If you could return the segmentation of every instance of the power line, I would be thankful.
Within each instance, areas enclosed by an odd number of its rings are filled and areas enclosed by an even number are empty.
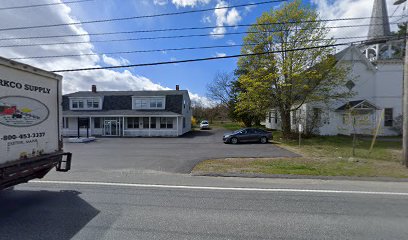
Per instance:
[[[208,49],[221,48],[229,48],[247,46],[252,46],[257,44],[235,44],[233,45],[225,45],[203,46],[193,47],[171,48],[160,49],[140,50],[125,51],[111,52],[95,53],[73,54],[58,55],[40,56],[23,57],[15,58],[9,58],[13,60],[34,59],[41,59],[54,58],[71,57],[92,56],[122,54],[144,53],[157,52],[177,51],[194,50]],[[315,40],[315,42],[318,41],[341,40],[353,38],[357,39],[358,38],[366,38],[366,36],[363,36],[359,37],[350,37],[334,38]],[[301,42],[306,42],[304,41],[298,41]],[[306,40],[309,41],[311,40]]]
[[[10,7],[1,7],[0,10],[8,10],[16,9],[33,8],[38,7],[51,6],[55,5],[70,4],[86,2],[95,1],[93,0],[76,0],[74,1],[60,2],[50,3],[38,4],[30,5],[26,5]]]
[[[149,15],[133,16],[129,17],[115,18],[105,19],[93,20],[78,22],[65,23],[53,24],[44,25],[28,26],[17,27],[5,28],[0,29],[0,31],[20,30],[29,29],[43,28],[54,27],[64,26],[77,25],[94,23],[98,23],[118,21],[132,20],[137,19],[150,18],[168,16],[181,15],[185,14],[205,12],[217,10],[245,7],[255,6],[268,4],[280,2],[285,2],[288,0],[271,0],[269,1],[262,1],[262,2],[242,4],[230,6],[226,6],[210,8],[201,9],[184,11],[178,12],[164,13]]]
[[[394,15],[397,11],[401,5],[397,5],[397,6],[391,16],[392,18]]]
[[[161,49],[139,50],[125,51],[113,52],[95,53],[75,54],[57,55],[41,56],[23,57],[13,58],[9,58],[12,60],[33,59],[59,58],[66,57],[74,57],[87,56],[106,55],[123,54],[142,53],[159,52],[176,51],[191,50],[206,49],[223,48],[227,48],[240,47],[248,45],[253,45],[251,44],[235,44],[233,45],[225,45],[205,46],[191,47],[173,48]]]
[[[213,36],[226,35],[236,35],[252,33],[258,33],[256,32],[235,32],[233,33],[226,33],[220,34],[216,33],[204,34],[199,34],[181,35],[171,36],[151,37],[131,38],[123,39],[101,40],[95,40],[91,43],[114,42],[121,42],[134,41],[147,40],[168,39],[180,38],[201,37]],[[23,47],[42,46],[64,45],[79,44],[90,44],[91,42],[87,41],[79,41],[75,42],[70,42],[48,43],[29,44],[13,45],[0,45],[0,48]],[[357,37],[337,38],[338,39],[360,38],[366,38],[366,36],[361,36]],[[320,40],[314,40],[317,41],[322,41]]]
[[[341,46],[365,43],[367,41],[356,41],[352,42],[334,44],[331,44],[319,46],[308,47],[302,48],[298,48],[282,50],[270,51],[266,52],[254,53],[241,54],[225,56],[190,59],[173,61],[156,62],[150,63],[132,64],[116,66],[97,67],[70,69],[53,70],[54,73],[67,72],[89,71],[94,70],[113,69],[135,67],[152,66],[161,65],[174,64],[181,63],[194,62],[215,60],[224,59],[236,58],[240,57],[253,56],[264,55],[269,54],[286,52],[303,51],[307,50],[325,48]],[[388,36],[384,36],[376,40],[370,41],[371,44],[377,43],[381,43],[387,41]],[[406,37],[400,38],[394,38],[394,40],[399,39],[406,39]]]
[[[96,43],[113,42],[117,42],[138,41],[147,40],[170,39],[179,38],[202,37],[215,36],[234,35],[238,35],[252,33],[259,33],[257,32],[253,32],[245,31],[243,32],[216,33],[196,34],[181,35],[163,36],[147,37],[129,38],[101,40],[85,41],[75,41],[65,42],[43,43],[21,44],[4,45],[0,45],[0,48],[22,47],[45,46],[61,45],[84,44]],[[286,31],[284,30],[280,30],[276,31],[264,31],[270,33]],[[314,28],[307,28],[303,29],[298,30],[306,30]],[[319,27],[314,29],[320,29]],[[361,38],[360,36],[356,38]]]
[[[194,27],[170,28],[161,29],[139,30],[122,31],[108,32],[92,33],[80,34],[53,35],[43,36],[34,36],[20,37],[0,38],[0,41],[18,40],[41,39],[45,39],[67,37],[74,37],[93,36],[116,35],[123,34],[146,33],[162,32],[173,31],[198,30],[212,29],[217,28],[232,28],[241,27],[260,26],[264,26],[275,25],[278,23],[264,23],[258,24],[240,24],[224,26],[216,26]],[[343,28],[362,27],[374,25],[383,25],[381,24],[360,24],[356,25],[349,25],[333,26],[329,26],[317,28],[308,28],[311,29],[316,29],[327,28],[331,29],[336,28]],[[321,21],[339,21],[339,19],[325,19]],[[282,24],[294,24],[289,22],[287,23],[279,23]],[[398,24],[400,23],[394,22],[389,23],[392,24]],[[303,30],[302,28],[298,30]]]
[[[224,59],[236,58],[240,57],[253,56],[263,55],[277,53],[286,52],[301,51],[315,49],[326,48],[340,46],[348,45],[353,42],[348,43],[343,43],[326,45],[311,47],[291,49],[284,50],[272,51],[257,53],[252,53],[232,55],[228,56],[214,57],[201,58],[181,60],[173,61],[157,62],[151,63],[133,64],[116,66],[96,67],[85,68],[71,69],[66,69],[56,70],[50,71],[55,73],[68,72],[89,71],[93,70],[112,69],[123,68],[136,67],[151,66],[162,65],[182,63],[193,62],[206,61]]]
[[[9,58],[13,60],[32,59],[41,59],[52,58],[73,57],[88,56],[105,55],[124,54],[141,53],[160,52],[173,51],[196,50],[206,49],[223,48],[229,48],[247,46],[253,46],[257,44],[235,44],[233,45],[225,45],[203,46],[193,47],[171,48],[160,49],[140,50],[125,51],[113,52],[95,53],[73,54],[58,55],[40,56],[23,57],[13,58]],[[338,40],[339,38],[331,38],[329,39],[325,39],[315,40],[317,41],[321,41]],[[350,37],[343,37],[345,38],[340,38],[342,39],[350,39]],[[366,36],[362,37],[351,37],[354,38],[365,38]],[[298,41],[301,42],[305,42],[303,41]]]

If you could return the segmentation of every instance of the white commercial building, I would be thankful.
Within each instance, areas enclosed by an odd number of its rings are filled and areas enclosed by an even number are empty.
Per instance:
[[[97,91],[94,84],[91,91],[85,91],[68,94],[63,96],[63,136],[88,136],[123,137],[173,137],[182,135],[187,132],[191,131],[191,115],[192,117],[191,103],[188,91],[179,89],[173,90],[151,91]]]

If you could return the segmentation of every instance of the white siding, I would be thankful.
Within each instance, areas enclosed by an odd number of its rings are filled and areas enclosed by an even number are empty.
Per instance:
[[[192,116],[191,101],[188,93],[184,93],[183,96],[182,114],[185,119],[186,124],[183,127],[183,118],[180,118],[179,121],[179,127],[181,134],[179,135],[181,135],[190,131],[191,131],[191,120]]]

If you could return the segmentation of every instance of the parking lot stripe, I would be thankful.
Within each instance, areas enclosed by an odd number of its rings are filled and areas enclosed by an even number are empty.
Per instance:
[[[220,187],[198,186],[172,185],[148,184],[126,183],[102,182],[93,182],[71,181],[49,181],[43,180],[39,181],[30,181],[30,183],[49,184],[79,185],[98,186],[108,186],[125,187],[148,188],[176,189],[201,190],[208,190],[231,191],[246,191],[269,192],[283,192],[306,193],[319,193],[342,194],[352,194],[375,195],[385,195],[404,196],[408,196],[408,193],[402,192],[387,192],[365,191],[342,190],[312,189],[300,189],[278,188],[254,188],[232,187]]]

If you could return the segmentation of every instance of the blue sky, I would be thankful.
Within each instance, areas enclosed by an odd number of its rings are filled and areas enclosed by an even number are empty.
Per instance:
[[[157,83],[173,89],[176,84],[180,84],[183,88],[202,95],[206,95],[206,84],[212,80],[218,71],[232,72],[236,65],[236,59],[227,59],[214,61],[147,67],[133,68],[132,72],[146,77]],[[71,5],[73,15],[80,20],[140,15],[148,15],[166,12],[174,12],[186,10],[215,7],[218,1],[213,1],[208,4],[199,4],[194,7],[178,7],[170,2],[164,5],[156,5],[152,1],[134,1],[126,0],[120,1],[100,0],[107,4],[86,3]],[[105,24],[91,24],[82,26],[89,32],[118,31],[152,29],[190,27],[213,26],[217,24],[214,12],[181,15],[116,22]],[[104,52],[136,50],[189,47],[219,45],[227,45],[231,43],[241,44],[243,35],[227,35],[221,38],[207,37],[201,37],[170,39],[163,39],[143,41],[132,41],[120,43],[94,43],[96,52]],[[116,58],[123,57],[133,63],[138,63],[176,60],[216,56],[218,54],[225,54],[230,55],[239,53],[240,47],[228,48],[196,50],[147,53],[109,55]],[[162,36],[211,33],[212,29],[194,30],[156,33],[126,34],[113,36],[93,37],[91,39],[121,38],[147,36]],[[249,9],[237,8],[242,20],[236,23],[253,23],[263,11],[267,11],[278,4],[266,4]],[[240,0],[225,1],[230,5],[235,5],[249,2]],[[226,32],[241,32],[247,29],[242,27],[240,28],[228,28]]]
[[[181,15],[120,21],[105,23],[9,31],[2,31],[2,37],[15,38],[19,37],[76,34],[86,34],[81,37],[67,37],[56,39],[37,39],[0,41],[0,45],[83,41],[87,44],[0,48],[0,56],[9,58],[51,55],[82,54],[96,54],[88,56],[69,58],[23,59],[18,61],[49,70],[80,68],[156,62],[189,59],[238,54],[240,47],[181,51],[108,55],[103,55],[98,53],[124,51],[192,47],[237,44],[241,44],[244,35],[227,35],[216,38],[208,36],[200,37],[119,42],[98,43],[97,40],[196,34],[208,34],[215,31],[223,33],[245,32],[247,28],[226,28],[150,33],[140,33],[102,36],[88,36],[87,33],[91,33],[190,27],[200,27],[221,25],[252,24],[264,12],[279,7],[279,3],[261,5],[251,8],[239,8]],[[81,72],[63,73],[64,80],[63,87],[64,93],[90,89],[91,84],[96,84],[99,90],[149,90],[174,89],[177,83],[184,89],[189,89],[192,100],[208,105],[209,101],[205,98],[207,84],[212,81],[217,72],[232,72],[236,67],[236,59],[224,59],[213,61],[175,64],[135,68]],[[125,17],[184,11],[216,7],[217,5],[230,6],[254,2],[261,2],[261,0],[95,0],[91,1],[67,5],[63,4],[34,8],[2,10],[0,16],[0,28],[39,25]],[[312,3],[323,19],[357,17],[367,17],[371,15],[373,0],[305,0],[304,3]],[[367,34],[368,27],[332,29],[329,35],[337,37],[362,36]],[[4,7],[61,2],[63,0],[1,0],[0,7]],[[395,7],[392,0],[387,0],[389,15],[402,15],[403,7]],[[330,22],[331,26],[339,25],[368,24],[368,21],[338,22]]]

